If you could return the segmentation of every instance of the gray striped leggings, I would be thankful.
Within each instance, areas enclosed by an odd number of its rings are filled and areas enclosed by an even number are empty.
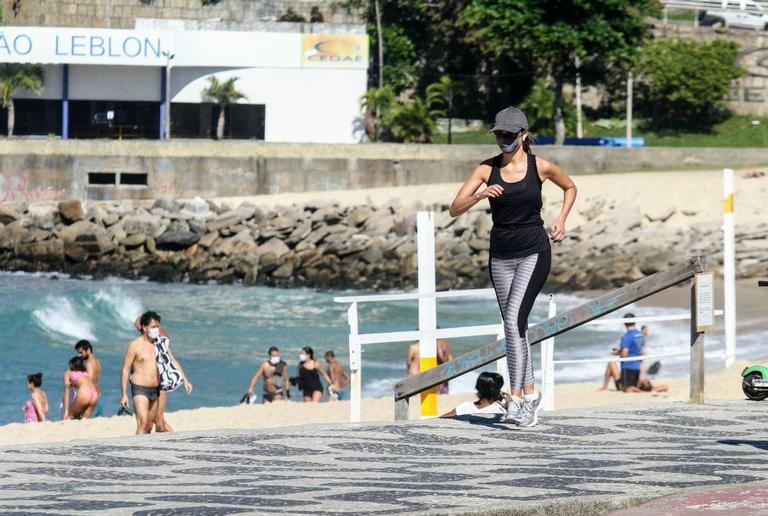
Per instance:
[[[503,321],[511,390],[518,389],[534,384],[533,369],[530,346],[527,340],[528,318],[536,298],[543,287],[550,270],[551,260],[551,249],[521,258],[503,259],[491,257],[489,266],[491,281],[495,290]]]

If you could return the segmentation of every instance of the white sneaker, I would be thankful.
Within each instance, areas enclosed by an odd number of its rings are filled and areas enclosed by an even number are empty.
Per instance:
[[[523,408],[523,399],[515,397],[511,397],[509,400],[506,415],[502,418],[502,422],[509,423],[519,424],[522,419],[524,415]]]
[[[538,414],[542,408],[542,396],[541,392],[538,392],[536,397],[530,401],[523,398],[522,409],[522,418],[518,424],[523,427],[532,427],[537,424]]]

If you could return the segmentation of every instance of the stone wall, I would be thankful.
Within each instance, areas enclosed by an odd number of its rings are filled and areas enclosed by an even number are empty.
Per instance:
[[[347,145],[305,144],[281,144],[243,141],[175,140],[170,142],[82,140],[78,141],[3,139],[0,143],[0,203],[38,202],[68,198],[91,200],[150,199],[160,197],[192,198],[199,195],[206,198],[295,192],[363,189],[367,188],[462,182],[478,162],[499,152],[495,146],[366,144]],[[734,168],[768,165],[768,152],[761,148],[616,148],[559,146],[540,146],[535,151],[560,164],[570,174],[585,174],[635,171]],[[105,180],[111,184],[94,185]]]
[[[116,28],[135,28],[137,18],[149,18],[183,20],[218,20],[223,27],[234,21],[246,25],[251,22],[277,21],[289,8],[309,21],[311,8],[317,6],[327,23],[360,23],[357,17],[348,15],[342,9],[334,8],[334,0],[222,0],[214,5],[203,5],[202,0],[2,0],[5,25]]]

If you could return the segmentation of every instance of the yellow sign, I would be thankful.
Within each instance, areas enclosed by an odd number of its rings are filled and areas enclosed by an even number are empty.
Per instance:
[[[334,35],[320,34],[302,34],[302,52],[301,67],[333,68],[355,68],[368,69],[368,36],[359,34]]]

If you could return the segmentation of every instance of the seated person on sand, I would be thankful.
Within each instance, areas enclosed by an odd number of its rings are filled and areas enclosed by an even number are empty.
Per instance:
[[[652,384],[648,378],[644,378],[640,380],[637,386],[629,386],[624,389],[624,392],[628,392],[637,393],[646,392],[657,393],[668,392],[669,388],[667,385],[661,384]]]
[[[254,375],[247,389],[245,399],[249,399],[254,393],[254,388],[259,378],[263,376],[263,403],[270,403],[274,401],[282,400],[290,397],[290,389],[289,376],[286,363],[281,360],[279,351],[277,347],[271,346],[268,351],[268,360],[264,361]]]
[[[474,402],[469,401],[461,404],[441,417],[450,417],[475,414],[506,414],[507,394],[500,392],[504,382],[503,378],[500,374],[491,372],[482,372],[477,379],[475,387],[478,400]]]
[[[597,390],[600,391],[604,391],[608,390],[609,383],[612,379],[617,391],[622,390],[621,383],[621,375],[619,363],[616,361],[612,361],[607,364],[604,376],[603,386]],[[640,332],[643,337],[643,347],[645,340],[649,334],[649,330],[647,325],[642,325]],[[610,354],[618,356],[622,353],[620,348],[613,348]],[[625,318],[632,315],[633,314],[626,314]],[[625,325],[629,331],[630,325]],[[634,328],[634,325],[631,325]]]

